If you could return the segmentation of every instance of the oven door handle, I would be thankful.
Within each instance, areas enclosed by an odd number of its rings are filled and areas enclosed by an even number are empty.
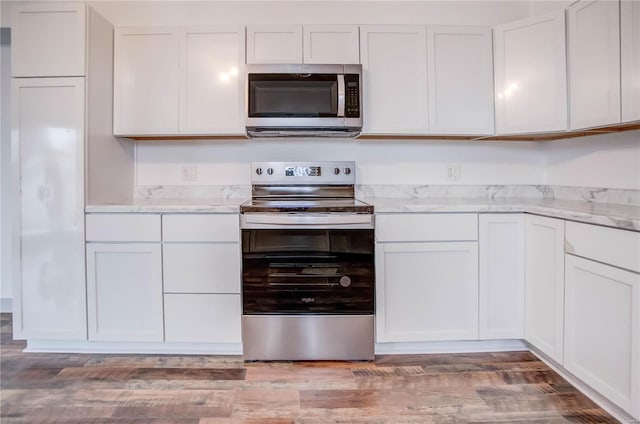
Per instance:
[[[373,215],[369,214],[336,213],[328,214],[300,214],[272,213],[268,214],[244,213],[244,223],[249,224],[282,225],[342,225],[365,224],[372,224]]]

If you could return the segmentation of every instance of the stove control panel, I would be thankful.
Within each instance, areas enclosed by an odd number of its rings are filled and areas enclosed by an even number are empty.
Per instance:
[[[337,161],[333,162],[252,162],[252,184],[318,184],[351,185],[355,184],[355,162],[351,161]]]

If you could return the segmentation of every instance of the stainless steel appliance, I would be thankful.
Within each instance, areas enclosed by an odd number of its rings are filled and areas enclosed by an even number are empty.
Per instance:
[[[242,253],[243,273],[242,279],[243,311],[242,325],[244,360],[369,360],[374,358],[374,228],[373,207],[354,198],[355,162],[302,162],[290,163],[258,162],[252,164],[252,200],[241,206]]]
[[[327,65],[273,64],[271,65],[247,65],[247,76],[246,104],[247,110],[246,127],[248,135],[254,137],[309,136],[352,137],[359,135],[362,127],[362,65]]]

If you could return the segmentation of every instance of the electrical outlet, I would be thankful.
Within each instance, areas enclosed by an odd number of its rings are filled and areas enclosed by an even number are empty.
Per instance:
[[[197,181],[197,166],[195,165],[183,165],[181,169],[181,174],[183,183],[184,182],[193,182]]]
[[[447,165],[446,168],[446,180],[449,181],[459,181],[460,179],[460,165]]]

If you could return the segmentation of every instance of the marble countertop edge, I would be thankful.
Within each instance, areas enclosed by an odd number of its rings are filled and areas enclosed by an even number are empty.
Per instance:
[[[522,212],[631,230],[640,231],[640,207],[634,206],[574,201],[521,198],[504,198],[498,199],[476,198],[363,198],[358,199],[373,205],[376,213],[484,213],[488,212],[501,213],[513,213]],[[91,205],[86,206],[85,211],[89,213],[239,213],[240,205],[249,199],[242,198],[232,199],[213,199],[168,199],[138,200],[130,203]]]

